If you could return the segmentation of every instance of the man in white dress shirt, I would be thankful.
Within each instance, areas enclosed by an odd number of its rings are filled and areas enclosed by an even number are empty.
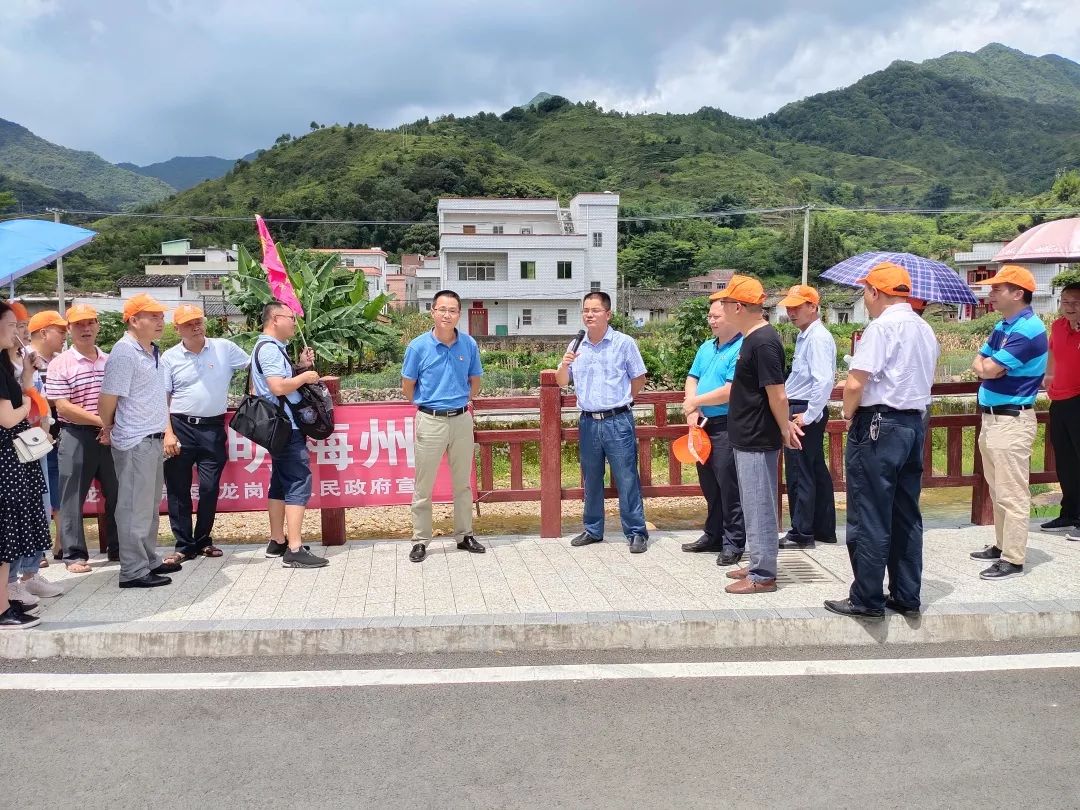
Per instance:
[[[833,482],[824,456],[824,439],[829,416],[827,404],[835,381],[836,363],[836,343],[818,315],[820,298],[818,290],[806,285],[794,285],[778,305],[786,308],[789,321],[799,329],[791,370],[785,385],[792,421],[803,430],[801,450],[784,449],[784,462],[791,527],[780,543],[780,548],[813,548],[816,542],[836,543],[836,524]]]

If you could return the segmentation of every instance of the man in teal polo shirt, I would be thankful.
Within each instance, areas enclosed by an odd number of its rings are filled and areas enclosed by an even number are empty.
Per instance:
[[[742,559],[746,538],[734,457],[727,430],[728,399],[736,363],[742,343],[742,336],[725,320],[721,300],[711,302],[708,318],[713,337],[702,344],[689,371],[685,386],[684,412],[688,423],[704,419],[704,428],[711,441],[711,450],[707,464],[696,464],[698,477],[708,508],[703,534],[697,541],[682,545],[683,551],[692,552],[719,551],[718,565],[735,565]]]
[[[1022,575],[1029,531],[1030,509],[1030,461],[1037,430],[1034,404],[1046,370],[1049,347],[1046,327],[1030,306],[1037,283],[1029,271],[1021,266],[1007,264],[983,284],[991,285],[990,302],[1002,316],[971,366],[981,380],[978,396],[979,408],[982,414],[979,447],[984,473],[993,503],[996,543],[971,554],[972,559],[993,561],[992,565],[979,574],[983,580],[1001,580]]]
[[[402,372],[402,388],[405,398],[417,405],[414,448],[415,480],[412,510],[414,543],[409,556],[414,563],[423,561],[433,532],[431,496],[438,468],[444,453],[448,458],[453,483],[454,533],[459,539],[456,547],[474,553],[483,553],[486,549],[473,537],[471,480],[474,462],[474,427],[469,402],[479,393],[483,372],[475,339],[456,328],[461,312],[460,297],[449,289],[435,293],[432,310],[434,328],[412,340],[406,350]]]

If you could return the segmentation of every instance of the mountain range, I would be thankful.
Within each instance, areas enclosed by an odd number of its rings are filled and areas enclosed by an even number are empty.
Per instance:
[[[91,155],[57,147],[6,121],[0,127],[0,170],[17,180],[80,193],[118,206],[149,203],[151,211],[181,215],[254,213],[307,219],[424,220],[433,218],[438,196],[560,196],[604,188],[621,192],[624,212],[720,210],[747,205],[770,206],[824,203],[853,206],[987,206],[992,201],[1027,199],[1047,191],[1061,172],[1080,166],[1080,65],[1056,55],[1033,56],[993,43],[974,53],[956,52],[919,63],[898,61],[848,87],[802,99],[758,120],[741,119],[709,106],[689,114],[627,114],[541,92],[527,104],[503,112],[420,120],[408,125],[404,143],[400,131],[379,131],[364,125],[327,126],[296,138],[284,136],[271,148],[235,162],[216,158],[178,158],[148,167],[112,166]],[[101,223],[102,237],[81,253],[102,278],[132,271],[132,263],[158,239],[191,236],[205,243],[253,242],[249,223],[148,222],[135,229],[121,220]],[[282,225],[282,238],[297,246],[379,244],[392,251],[405,246],[407,232],[398,226]],[[91,164],[98,172],[60,171],[41,156]],[[14,141],[25,159],[12,160],[12,130],[19,136]],[[177,194],[172,189],[223,173]]]

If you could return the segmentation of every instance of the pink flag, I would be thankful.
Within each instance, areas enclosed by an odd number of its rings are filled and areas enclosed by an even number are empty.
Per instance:
[[[299,316],[304,316],[304,311],[292,287],[274,241],[270,234],[264,221],[260,215],[256,215],[256,219],[263,253],[262,265],[267,274],[269,284],[272,294]]]

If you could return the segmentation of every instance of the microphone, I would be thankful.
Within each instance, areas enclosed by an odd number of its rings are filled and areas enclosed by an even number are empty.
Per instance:
[[[586,334],[586,329],[581,329],[577,334],[573,343],[571,347],[570,351],[576,353]]]

